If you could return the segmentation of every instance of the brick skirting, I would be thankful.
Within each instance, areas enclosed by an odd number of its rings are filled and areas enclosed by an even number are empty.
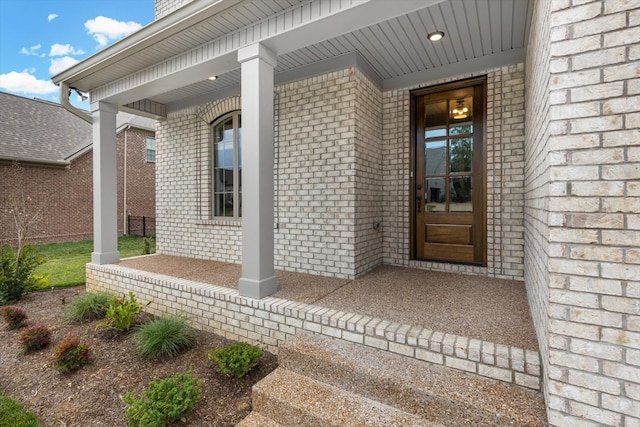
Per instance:
[[[277,354],[279,345],[290,336],[303,332],[316,333],[417,359],[536,390],[540,390],[540,360],[538,352],[455,335],[329,308],[270,297],[259,300],[243,297],[234,289],[138,270],[116,265],[98,265],[89,263],[87,267],[87,292],[104,291],[118,293],[133,291],[141,302],[151,302],[146,311],[159,316],[180,314],[187,315],[194,328],[210,331],[234,340],[263,343],[272,352]]]

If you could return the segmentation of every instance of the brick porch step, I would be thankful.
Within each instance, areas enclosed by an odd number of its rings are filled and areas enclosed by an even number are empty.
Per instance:
[[[288,339],[279,349],[279,368],[255,386],[253,391],[254,411],[284,426],[315,425],[333,425],[337,426],[374,425],[520,426],[546,426],[545,408],[541,394],[532,390],[473,375],[466,374],[440,366],[391,353],[318,335],[299,335]],[[270,425],[257,423],[246,426]],[[384,407],[383,413],[376,411]]]

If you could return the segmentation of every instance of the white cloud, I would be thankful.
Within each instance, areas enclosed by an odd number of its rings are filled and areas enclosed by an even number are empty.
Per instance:
[[[74,65],[80,61],[76,59],[69,56],[65,56],[59,58],[51,59],[51,64],[49,68],[49,72],[51,75],[55,75]]]
[[[98,43],[98,48],[104,47],[111,41],[122,38],[142,28],[142,25],[132,21],[127,22],[121,21],[117,21],[111,18],[99,16],[94,19],[90,19],[84,24],[89,34],[93,36]]]
[[[58,87],[49,80],[39,80],[27,71],[20,72],[12,71],[6,74],[0,74],[0,88],[10,92],[18,92],[28,94],[43,95],[55,93],[58,91]]]
[[[42,47],[41,44],[37,44],[28,48],[22,47],[20,51],[20,53],[26,55],[39,56],[41,55],[37,51]]]
[[[60,15],[52,13],[47,16],[48,21],[50,22],[58,17]]]
[[[54,56],[77,55],[81,55],[85,53],[82,49],[76,49],[69,44],[61,45],[63,44],[52,44],[49,56]]]

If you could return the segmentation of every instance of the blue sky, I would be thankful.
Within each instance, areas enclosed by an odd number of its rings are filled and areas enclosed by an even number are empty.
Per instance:
[[[51,77],[118,40],[152,22],[154,18],[154,0],[0,0],[0,90],[29,98],[33,97],[59,102],[58,88],[51,82]],[[82,108],[89,109],[88,101],[81,102],[74,92],[70,98],[73,104]]]

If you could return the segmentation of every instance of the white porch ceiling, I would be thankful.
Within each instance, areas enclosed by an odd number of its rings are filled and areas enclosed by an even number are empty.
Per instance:
[[[398,88],[430,79],[523,60],[530,15],[531,0],[404,0],[404,4],[413,2],[413,11],[373,23],[351,31],[341,32],[339,27],[328,29],[327,34],[340,34],[316,41],[304,47],[279,55],[276,74],[299,70],[312,75],[314,64],[356,52],[368,63],[384,88]],[[225,0],[230,7],[200,21],[191,22],[182,29],[95,73],[84,76],[73,84],[80,89],[91,90],[128,76],[254,24],[290,10],[303,10],[300,6],[308,3],[311,7],[340,8],[347,4],[358,4],[360,0],[270,0]],[[193,83],[163,91],[157,88],[144,96],[148,100],[167,105],[169,109],[183,107],[238,87],[240,83],[239,63],[235,68],[227,62],[227,69],[213,82],[203,78]],[[445,39],[434,44],[427,39],[427,34],[435,30],[445,31]],[[372,0],[387,7],[389,3],[403,0]]]

